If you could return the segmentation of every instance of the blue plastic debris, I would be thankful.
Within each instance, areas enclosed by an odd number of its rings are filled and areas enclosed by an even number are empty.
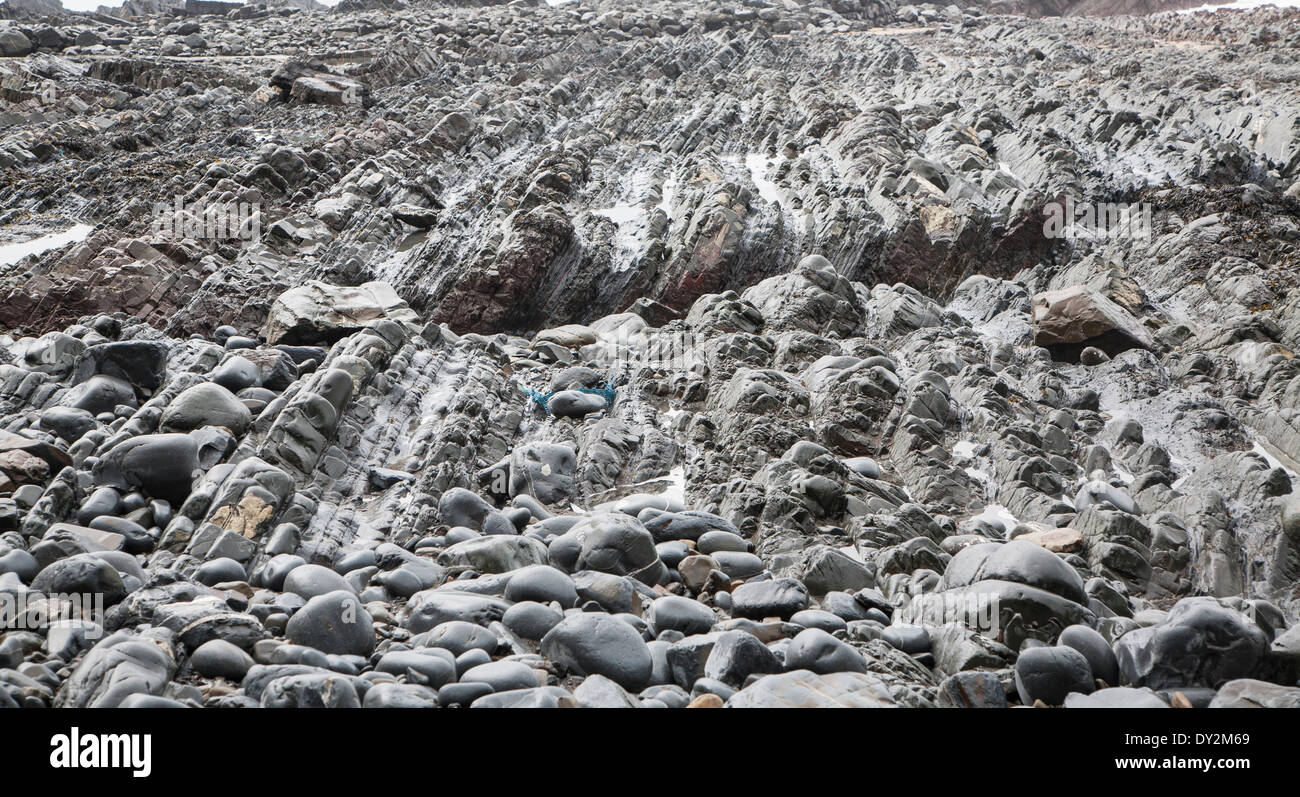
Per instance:
[[[616,397],[616,391],[603,382],[592,388],[576,388],[580,392],[599,395],[605,399],[606,407],[611,407]],[[520,387],[528,398],[536,403],[545,411],[549,411],[549,401],[558,391],[544,393],[521,385]]]

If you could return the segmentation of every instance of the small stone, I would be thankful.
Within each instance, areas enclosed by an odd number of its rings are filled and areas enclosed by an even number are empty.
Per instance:
[[[539,686],[536,671],[521,662],[513,661],[499,661],[479,665],[471,668],[458,679],[462,682],[480,682],[489,684],[496,692],[533,688]]]
[[[197,673],[205,677],[214,678],[218,677],[238,682],[242,680],[254,663],[252,657],[239,647],[225,640],[214,639],[200,645],[191,656],[191,664]]]
[[[677,596],[664,596],[655,600],[651,606],[648,619],[656,634],[666,630],[673,630],[688,635],[708,632],[713,626],[717,619],[712,609],[697,601]]]
[[[952,708],[1006,708],[1008,704],[1001,681],[993,674],[985,672],[968,672],[956,673],[943,681],[940,685],[936,703],[939,707]]]
[[[407,709],[435,708],[439,706],[441,693],[423,685],[413,684],[380,683],[370,686],[366,691],[362,703],[362,708]]]
[[[248,408],[227,389],[217,384],[209,382],[196,385],[183,391],[175,397],[163,412],[160,423],[160,430],[166,432],[188,432],[207,425],[227,427],[237,437],[245,432],[251,422],[251,414]]]
[[[1063,704],[1065,708],[1170,708],[1169,704],[1162,700],[1151,690],[1147,688],[1111,687],[1097,690],[1089,694],[1072,692],[1066,696]]]
[[[286,635],[290,641],[311,647],[326,653],[368,655],[375,647],[375,638],[372,619],[355,594],[347,590],[339,590],[313,597],[291,617],[286,628]]]
[[[1232,680],[1223,685],[1208,706],[1211,708],[1300,708],[1300,687],[1279,685],[1249,678]]]
[[[498,645],[498,640],[488,629],[470,622],[454,620],[439,624],[428,632],[413,638],[412,642],[425,647],[441,648],[447,650],[455,657],[459,657],[472,650],[481,650],[490,654],[495,651]]]
[[[694,698],[686,707],[689,708],[723,708],[724,704],[723,699],[714,694],[708,693],[703,693]]]
[[[426,648],[408,651],[393,651],[384,654],[375,666],[376,670],[397,675],[407,675],[413,672],[420,680],[421,684],[436,689],[457,679],[454,661],[443,650]]]
[[[1076,530],[1068,528],[1052,528],[1027,533],[1016,536],[1016,540],[1032,543],[1054,553],[1073,553],[1081,550],[1083,545],[1083,535]]]
[[[346,579],[330,569],[320,565],[304,564],[292,569],[285,578],[283,584],[283,591],[294,593],[306,599],[312,598],[340,590],[356,592]]]
[[[793,670],[807,670],[820,674],[828,674],[838,672],[867,672],[867,667],[862,655],[857,649],[819,629],[806,629],[798,634],[789,644],[785,652],[785,668]]]
[[[763,677],[729,698],[726,703],[729,708],[894,708],[894,701],[884,684],[876,676],[860,673],[837,673],[829,675],[818,675],[805,670],[799,670],[788,673]]]
[[[1087,626],[1076,624],[1064,629],[1058,639],[1058,645],[1072,648],[1080,652],[1088,661],[1092,675],[1109,685],[1116,686],[1119,682],[1119,668],[1118,661],[1111,646],[1098,632]]]
[[[777,673],[782,670],[781,663],[768,647],[747,631],[732,630],[719,634],[708,655],[704,668],[704,676],[739,688],[751,674]]]
[[[929,652],[931,647],[931,639],[927,630],[923,627],[911,625],[891,625],[884,629],[881,638],[900,651],[913,655]]]
[[[512,606],[506,610],[501,622],[512,632],[527,640],[540,640],[563,619],[563,614],[551,607],[537,602],[523,601]]]
[[[562,608],[570,608],[577,604],[578,596],[572,578],[556,568],[540,564],[522,568],[511,572],[510,579],[505,591],[505,597],[513,602],[532,601],[543,603],[558,602]]]
[[[638,708],[638,700],[614,681],[604,676],[597,674],[588,676],[579,686],[574,689],[573,695],[582,708]]]
[[[795,613],[808,607],[810,598],[807,590],[799,581],[789,578],[745,583],[732,591],[732,611],[735,616],[758,620],[770,617],[779,617],[787,620]]]
[[[54,562],[40,571],[32,581],[31,588],[38,592],[49,594],[69,594],[102,596],[105,606],[113,606],[122,600],[127,594],[122,578],[117,569],[103,559],[90,553],[72,555]]]
[[[1086,658],[1080,652],[1068,647],[1043,647],[1030,647],[1022,651],[1015,665],[1015,682],[1022,704],[1029,705],[1040,700],[1050,705],[1061,705],[1071,691],[1089,695],[1094,689],[1094,680]]]
[[[471,708],[512,708],[516,709],[529,708],[560,708],[579,707],[576,698],[566,690],[560,687],[548,686],[494,693],[480,698],[471,703]]]

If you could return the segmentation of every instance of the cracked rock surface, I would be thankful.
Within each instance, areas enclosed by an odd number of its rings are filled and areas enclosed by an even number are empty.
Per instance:
[[[1024,18],[1018,4],[902,5],[889,0],[509,4],[302,2],[195,15],[162,0],[80,15],[11,0],[0,22],[0,671],[0,706],[533,707],[1295,706],[1300,700],[1300,285],[1300,10],[1134,15],[1181,4],[1057,3],[1063,16]],[[1051,205],[1065,200],[1150,207],[1144,234],[1049,236]]]

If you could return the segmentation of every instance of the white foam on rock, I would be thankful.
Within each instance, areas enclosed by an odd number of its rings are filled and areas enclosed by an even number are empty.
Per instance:
[[[670,173],[665,179],[661,187],[661,198],[659,203],[656,208],[663,211],[670,219],[672,215],[671,208],[674,201],[675,201],[680,182],[674,174]]]
[[[677,418],[685,413],[685,411],[677,408],[661,412],[659,416],[661,420],[660,428],[670,428]]]
[[[867,562],[860,551],[854,545],[848,545],[835,549],[857,562],[863,564],[867,564]]]
[[[1294,482],[1299,478],[1295,472],[1286,466],[1275,456],[1271,453],[1259,442],[1255,441],[1251,450],[1260,455],[1266,460],[1271,468],[1282,468],[1292,480]]]
[[[1184,9],[1174,12],[1180,14],[1189,14],[1199,12],[1227,10],[1248,10],[1270,6],[1274,6],[1280,9],[1287,8],[1300,8],[1300,0],[1239,0],[1236,2],[1204,5],[1194,8]]]
[[[963,440],[957,442],[953,447],[952,453],[957,457],[974,458],[977,445],[973,441]]]
[[[985,491],[985,497],[991,495],[993,488],[993,482],[991,474],[985,470],[973,467],[964,469],[970,478],[982,485]]]
[[[680,502],[684,506],[689,506],[686,501],[685,496],[685,491],[686,483],[684,466],[679,464],[670,470],[668,475],[671,485],[661,494],[666,498]]]
[[[613,240],[616,250],[615,271],[625,271],[633,266],[637,256],[645,246],[646,212],[644,208],[631,204],[621,203],[611,207],[592,210],[593,214],[608,219],[618,226]]]
[[[592,213],[609,219],[620,226],[630,223],[639,222],[643,211],[635,205],[627,204],[619,204],[612,207],[592,210]]]
[[[776,183],[769,179],[767,175],[775,165],[776,159],[767,157],[758,153],[750,153],[745,158],[745,166],[749,171],[751,179],[757,188],[762,199],[769,203],[780,204],[780,191]]]
[[[1008,164],[1004,161],[998,161],[998,170],[1015,180],[1018,185],[1026,185],[1026,181],[1016,174]]]
[[[1004,528],[1007,536],[1019,524],[1019,520],[1003,505],[991,503],[985,506],[985,510],[974,518],[987,522],[995,521],[1001,524]]]

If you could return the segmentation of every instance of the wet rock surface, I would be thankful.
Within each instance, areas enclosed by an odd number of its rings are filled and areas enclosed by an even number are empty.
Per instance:
[[[1300,243],[1300,11],[1085,18],[1073,2],[1040,19],[880,0],[805,5],[576,1],[559,5],[259,7],[184,21],[134,5],[123,16],[0,20],[0,596],[21,609],[0,630],[0,706],[719,707],[1295,706],[1300,666],[1300,363],[1296,246]],[[1150,204],[1149,234],[1048,235],[1053,201]]]

